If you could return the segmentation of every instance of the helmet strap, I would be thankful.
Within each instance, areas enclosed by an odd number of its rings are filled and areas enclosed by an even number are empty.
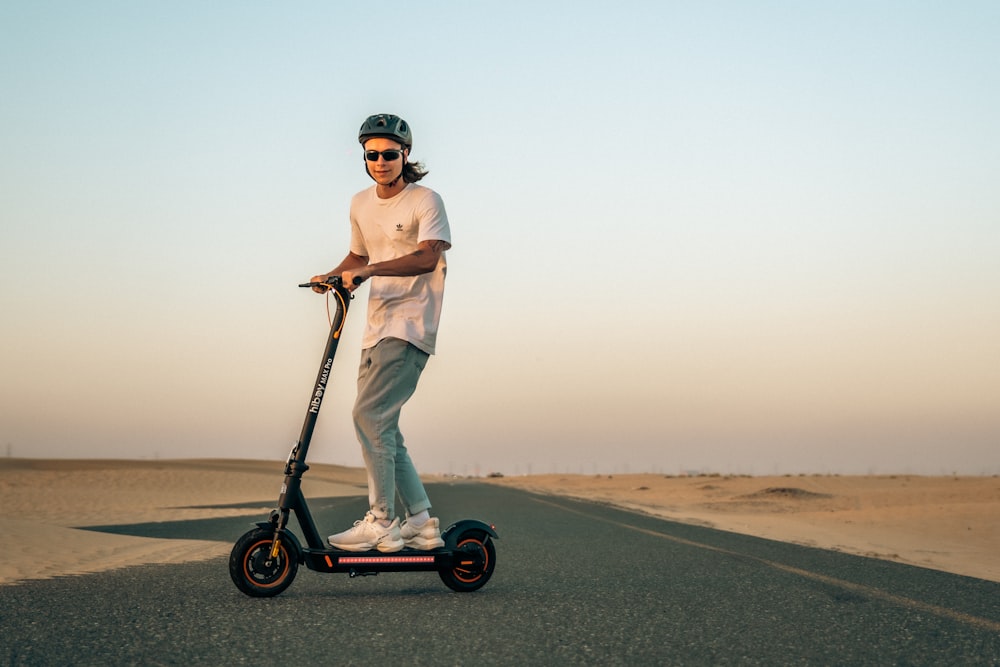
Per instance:
[[[403,176],[403,172],[401,169],[400,175],[395,179],[393,181],[389,183],[387,187],[392,188],[396,186],[396,185],[402,177]],[[405,169],[405,161],[404,164],[403,168]]]

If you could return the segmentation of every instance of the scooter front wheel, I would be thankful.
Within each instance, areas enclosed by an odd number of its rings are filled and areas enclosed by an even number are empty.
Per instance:
[[[296,546],[288,541],[280,542],[276,558],[271,556],[274,534],[273,529],[257,528],[243,535],[235,544],[230,556],[229,565],[230,576],[239,590],[251,597],[269,597],[277,595],[284,591],[293,581],[297,572],[299,556]]]
[[[440,579],[451,589],[458,592],[469,592],[477,590],[486,584],[492,576],[496,562],[496,554],[495,547],[489,535],[479,530],[468,530],[459,535],[455,541],[452,565],[446,569],[439,570]]]

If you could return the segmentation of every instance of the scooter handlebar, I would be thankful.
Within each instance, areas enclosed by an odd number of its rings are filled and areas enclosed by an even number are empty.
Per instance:
[[[322,286],[322,287],[341,286],[343,285],[342,276],[330,276],[327,280],[320,282],[310,282],[297,285],[301,288],[308,288]],[[360,285],[364,280],[355,275],[353,282],[356,286]]]

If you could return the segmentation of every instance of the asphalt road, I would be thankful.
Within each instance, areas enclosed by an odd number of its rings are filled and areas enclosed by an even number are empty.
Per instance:
[[[180,565],[144,566],[97,574],[0,587],[0,665],[386,665],[731,665],[1000,665],[1000,584],[922,569],[669,522],[600,505],[540,496],[473,482],[430,486],[429,491],[443,524],[468,516],[495,523],[499,536],[495,576],[481,591],[463,594],[447,590],[434,572],[392,573],[353,579],[341,574],[319,574],[301,568],[293,585],[277,598],[257,599],[243,596],[230,581],[225,558]],[[137,535],[234,541],[251,525],[247,518],[108,527],[103,530]],[[364,513],[364,499],[317,499],[310,505],[323,532],[339,530]]]

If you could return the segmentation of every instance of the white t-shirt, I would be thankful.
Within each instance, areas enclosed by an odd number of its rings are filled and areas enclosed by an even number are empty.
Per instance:
[[[435,191],[411,182],[400,194],[388,199],[377,198],[375,185],[352,197],[350,212],[352,231],[350,249],[356,255],[368,257],[371,264],[392,259],[415,252],[419,242],[435,240],[451,243],[450,228],[442,199]],[[373,276],[370,280],[367,326],[363,336],[362,348],[370,348],[386,337],[395,337],[409,342],[429,354],[434,354],[442,303],[447,261],[443,252],[436,268],[429,273],[410,277]]]

